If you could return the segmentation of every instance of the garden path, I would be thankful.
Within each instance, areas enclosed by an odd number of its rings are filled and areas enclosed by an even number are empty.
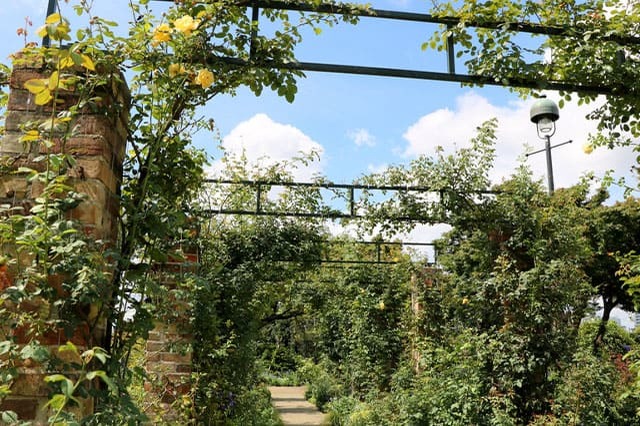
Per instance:
[[[282,421],[285,426],[320,426],[326,424],[326,415],[317,410],[317,408],[305,399],[305,393],[306,387],[302,386],[292,387],[273,386],[269,388],[272,398],[272,403],[278,412]]]

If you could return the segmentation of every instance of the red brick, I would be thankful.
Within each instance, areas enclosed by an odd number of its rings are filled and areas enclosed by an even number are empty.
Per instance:
[[[178,364],[176,367],[176,372],[179,373],[191,373],[192,369],[192,365],[190,364]]]
[[[115,193],[121,181],[121,178],[115,174],[112,168],[104,158],[100,157],[81,157],[76,159],[76,163],[74,167],[70,169],[68,174],[73,177],[81,180],[88,179],[96,179],[105,185],[111,193]]]
[[[35,96],[26,90],[14,89],[10,91],[7,107],[8,110],[19,111],[30,111],[38,113],[49,112],[54,111],[53,102],[52,101],[44,105],[35,105]],[[55,111],[59,111],[67,109],[77,104],[78,100],[77,96],[68,95],[66,96],[58,96],[55,107]]]
[[[21,369],[20,373],[12,385],[12,394],[18,396],[36,397],[47,396],[49,388],[44,379],[46,375],[38,369]]]
[[[40,113],[33,111],[22,111],[10,110],[6,112],[5,125],[5,129],[8,131],[22,131],[23,127],[29,123],[31,123],[35,126],[39,123],[41,123],[45,120],[51,118],[51,114]]]
[[[23,398],[10,396],[0,403],[0,411],[12,411],[16,413],[21,420],[32,420],[36,419],[37,410],[39,405],[39,400],[36,398]]]
[[[191,358],[190,354],[185,354],[175,353],[165,352],[161,354],[162,360],[162,361],[169,362],[176,362],[181,363],[190,362]]]
[[[163,342],[147,341],[146,346],[146,351],[149,352],[157,352],[162,351],[166,349],[166,344]]]
[[[70,124],[74,130],[74,136],[62,143],[60,134],[49,152],[59,152],[64,149],[66,153],[77,155],[77,167],[70,171],[69,183],[79,192],[87,194],[88,199],[69,215],[84,220],[83,229],[100,239],[117,238],[117,216],[119,212],[118,199],[115,194],[120,183],[127,133],[127,107],[123,108],[121,116],[108,116],[91,114],[88,107]],[[5,123],[7,132],[0,145],[0,150],[7,154],[14,170],[22,166],[42,169],[42,164],[33,163],[34,156],[47,150],[40,144],[24,146],[18,142],[28,121],[30,129],[49,118],[52,111],[61,111],[78,102],[77,94],[61,91],[60,103],[36,106],[33,95],[24,89],[24,82],[34,78],[41,78],[48,73],[42,66],[42,57],[37,57],[14,63],[14,69],[10,82],[11,89]],[[14,394],[4,403],[23,417],[36,419],[36,424],[46,419],[46,411],[37,409],[45,403],[48,388],[43,380],[44,372],[42,367],[28,361],[21,366],[20,374],[13,387]],[[92,346],[94,337],[86,324],[75,330],[73,336],[67,337],[63,330],[52,330],[37,336],[27,336],[28,328],[23,326],[9,331],[9,325],[3,326],[8,333],[14,333],[18,342],[26,342],[35,337],[43,344],[49,345],[55,354],[57,346],[70,340],[79,347]],[[24,201],[26,211],[30,208],[30,198],[40,195],[42,191],[42,184],[26,184],[25,175],[6,174],[0,177],[0,198],[4,197],[9,203],[18,205]],[[98,92],[94,96],[102,97],[97,106],[100,111],[108,110],[115,102],[128,102],[128,89],[113,82],[100,90],[112,89],[116,92],[113,96]],[[23,308],[31,311],[38,310],[37,303]],[[91,410],[92,402],[88,400],[84,406]],[[59,284],[59,279],[51,282],[54,287]],[[19,61],[26,57],[18,55]],[[158,353],[158,361],[163,358]],[[104,332],[104,327],[97,330]]]
[[[42,79],[46,73],[42,68],[37,69],[35,68],[22,68],[18,69],[14,69],[11,74],[9,81],[10,89],[23,89],[25,88],[24,84],[28,81],[32,79]]]

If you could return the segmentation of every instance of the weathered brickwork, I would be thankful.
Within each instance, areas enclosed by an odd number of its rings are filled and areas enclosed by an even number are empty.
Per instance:
[[[180,422],[192,406],[191,394],[192,386],[192,333],[190,328],[188,312],[189,307],[183,302],[175,298],[172,292],[176,287],[175,279],[179,279],[186,274],[195,272],[198,264],[198,256],[196,248],[183,248],[184,253],[184,260],[172,260],[162,265],[157,266],[156,271],[160,280],[168,291],[169,312],[159,321],[155,323],[155,328],[149,334],[145,349],[145,368],[150,379],[145,384],[145,389],[147,393],[147,414],[153,423],[160,417],[165,420],[169,419],[175,422]]]
[[[118,237],[119,190],[121,182],[128,123],[128,91],[125,85],[116,82],[99,94],[102,107],[95,111],[86,110],[72,120],[72,136],[64,139],[54,134],[52,146],[47,148],[37,143],[25,144],[19,141],[26,129],[51,117],[52,106],[36,106],[32,95],[24,89],[24,82],[34,78],[43,78],[47,72],[40,66],[23,64],[14,68],[10,80],[10,94],[5,123],[5,134],[0,140],[0,159],[7,167],[0,175],[0,203],[23,207],[26,213],[33,205],[33,200],[43,192],[43,186],[37,182],[28,182],[27,175],[15,172],[22,166],[42,171],[45,164],[33,161],[44,152],[73,154],[75,165],[68,170],[69,181],[77,192],[84,194],[86,198],[79,206],[69,212],[69,217],[80,221],[86,234],[108,242],[115,242]],[[160,322],[150,334],[146,347],[145,366],[151,380],[145,385],[149,402],[148,413],[150,418],[180,418],[175,408],[182,400],[186,405],[191,388],[191,355],[190,350],[191,334],[188,327],[187,308],[180,300],[170,299],[174,306],[171,315]],[[48,389],[43,380],[45,374],[42,367],[32,362],[20,366],[20,376],[12,388],[12,395],[0,405],[0,410],[13,410],[24,420],[34,420],[34,424],[45,424],[47,416],[46,404]],[[70,340],[81,349],[87,347],[87,329],[80,326],[70,338],[62,330],[45,333],[37,338],[55,352],[56,347]],[[158,277],[193,272],[199,259],[193,250],[186,250],[186,261],[180,260],[157,266]],[[11,271],[0,265],[0,292],[11,284]],[[77,100],[72,92],[62,95],[63,102],[56,107],[56,111],[75,104]],[[11,331],[16,341],[24,343],[28,339],[23,328],[19,327]],[[61,292],[61,277],[52,276],[48,283]],[[93,411],[93,405],[91,400],[83,402],[84,413]],[[175,284],[159,277],[170,291]],[[39,309],[39,304],[34,302],[28,309]],[[7,333],[0,324],[0,332]],[[101,336],[90,336],[98,341]],[[98,334],[105,328],[98,327]]]
[[[47,148],[39,143],[25,144],[19,141],[25,131],[35,127],[51,116],[52,106],[36,106],[33,95],[24,89],[24,83],[30,79],[46,77],[47,71],[36,63],[22,64],[14,67],[10,80],[10,92],[5,124],[5,133],[0,141],[0,158],[5,167],[0,175],[0,200],[2,204],[23,207],[23,212],[28,212],[33,204],[33,200],[43,192],[43,186],[37,182],[28,182],[26,174],[16,173],[20,166],[42,171],[45,166],[43,162],[34,161],[45,152],[73,154],[76,164],[68,170],[69,182],[77,192],[84,194],[86,198],[74,209],[69,212],[70,218],[80,220],[86,234],[101,240],[115,242],[117,235],[118,199],[117,195],[122,177],[122,163],[125,152],[128,105],[128,90],[125,85],[115,83],[98,95],[104,99],[105,105],[122,105],[122,108],[98,109],[93,112],[86,110],[71,121],[72,136],[65,141],[60,135],[53,134],[53,145]],[[45,373],[39,364],[26,361],[19,369],[20,375],[11,388],[13,394],[0,405],[0,410],[13,410],[24,420],[33,420],[35,424],[45,424],[47,416],[46,404],[48,391],[46,384],[43,380]],[[88,327],[79,327],[70,338],[62,330],[46,332],[36,337],[39,342],[49,346],[51,353],[57,353],[56,348],[70,340],[82,349],[86,348],[90,337],[95,343],[101,336],[89,335]],[[27,336],[24,327],[17,327],[10,330],[4,329],[3,334],[11,333],[17,343],[24,343],[34,336]],[[72,92],[61,96],[63,102],[55,107],[57,111],[75,104],[77,100]],[[61,291],[60,277],[52,276],[48,284]],[[90,413],[94,408],[91,400],[83,402],[83,410]],[[31,306],[18,307],[22,309],[41,309],[38,300],[34,299]],[[4,288],[11,284],[11,270],[0,285]],[[97,327],[97,334],[101,333],[104,327]]]

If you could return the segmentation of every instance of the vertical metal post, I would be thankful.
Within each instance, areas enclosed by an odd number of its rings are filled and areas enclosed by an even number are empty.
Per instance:
[[[447,56],[448,60],[447,67],[449,74],[455,74],[455,62],[454,41],[452,35],[448,35],[446,40],[447,44]],[[447,31],[452,27],[449,25],[447,25]]]
[[[259,214],[261,211],[261,197],[262,193],[261,184],[259,183],[257,184],[256,197],[256,214]]]
[[[57,4],[57,0],[49,0],[47,9],[46,16],[47,17],[55,13]],[[48,35],[45,35],[45,36],[42,41],[42,45],[45,47],[50,47],[50,39]]]
[[[351,217],[355,217],[355,205],[354,192],[354,188],[352,187],[351,186],[348,190],[349,194],[349,198],[350,214]]]
[[[250,48],[250,56],[249,58],[250,62],[253,61],[256,49],[256,40],[258,33],[259,9],[259,7],[256,1],[252,1],[252,19],[251,23],[252,27],[251,31]]]
[[[546,135],[545,142],[545,147],[547,167],[548,187],[549,195],[552,195],[554,192],[554,182],[551,150],[550,135]]]

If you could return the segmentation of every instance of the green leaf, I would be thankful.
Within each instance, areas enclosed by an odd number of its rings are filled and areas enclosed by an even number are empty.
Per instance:
[[[0,355],[3,355],[9,352],[13,346],[13,344],[11,341],[7,340],[0,342]]]
[[[36,172],[34,169],[22,166],[16,170],[16,173],[26,173],[31,174]]]
[[[81,54],[82,60],[81,65],[87,69],[91,71],[95,71],[95,65],[92,59],[87,55],[83,54],[82,56]]]
[[[114,395],[117,391],[117,388],[114,382],[108,376],[105,371],[99,370],[89,372],[86,376],[88,380],[92,380],[97,377],[99,377],[107,386]]]
[[[30,130],[26,132],[20,137],[20,141],[24,143],[28,143],[37,141],[40,139],[40,135],[38,130]]]
[[[66,397],[71,399],[73,397],[74,387],[74,383],[69,379],[65,378],[65,380],[60,383],[61,390],[62,392]]]
[[[4,423],[9,425],[17,423],[19,420],[17,413],[13,411],[3,411],[1,416],[2,420]]]
[[[50,355],[48,349],[40,344],[35,342],[31,342],[23,348],[20,352],[21,359],[25,360],[28,359],[32,359],[37,362],[41,363],[48,359]]]
[[[45,406],[51,406],[53,410],[59,411],[60,410],[65,406],[67,399],[64,394],[54,394],[49,400]]]
[[[52,375],[46,376],[44,380],[48,383],[53,383],[63,381],[67,379],[66,376],[65,376],[61,374],[54,374]]]
[[[35,100],[36,105],[45,105],[50,102],[53,98],[50,91],[46,88],[40,92],[36,95]]]
[[[24,83],[24,87],[31,93],[34,94],[38,94],[44,90],[46,89],[48,81],[43,79],[30,79]]]
[[[59,347],[58,350],[59,353],[67,352],[71,352],[75,354],[78,354],[78,350],[77,346],[70,341],[67,342],[67,343]]]
[[[58,13],[53,13],[46,18],[45,23],[46,24],[52,24],[57,23],[61,21],[61,15]]]

